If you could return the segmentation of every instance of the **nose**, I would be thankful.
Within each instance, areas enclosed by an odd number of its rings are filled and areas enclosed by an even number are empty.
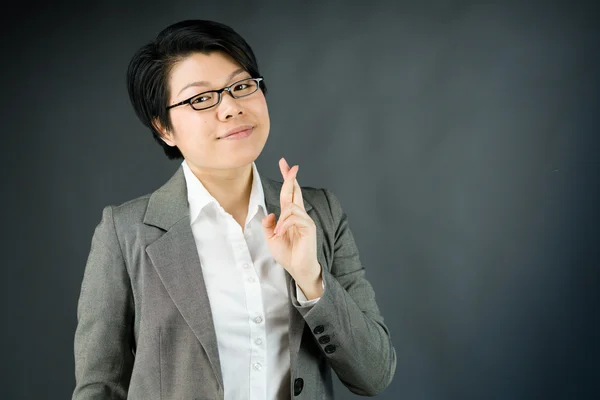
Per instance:
[[[222,94],[221,102],[218,107],[219,119],[224,120],[230,119],[243,114],[243,109],[237,100],[231,96],[231,95],[228,91],[224,91]]]

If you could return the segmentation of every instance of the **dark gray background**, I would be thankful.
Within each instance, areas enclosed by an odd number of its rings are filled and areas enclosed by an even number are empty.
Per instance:
[[[124,76],[131,54],[168,24],[187,18],[214,19],[231,25],[253,46],[270,91],[267,97],[272,121],[271,136],[257,164],[263,174],[278,179],[277,160],[282,156],[300,165],[299,181],[304,185],[330,188],[342,200],[399,357],[394,381],[379,399],[594,399],[600,392],[598,324],[598,233],[599,35],[597,2],[347,1],[316,2],[252,1],[165,1],[157,3],[59,5],[27,2],[16,11],[3,10],[2,51],[3,192],[2,280],[1,399],[69,399],[74,385],[73,338],[80,285],[92,235],[104,205],[120,203],[157,189],[180,164],[168,161],[135,116],[127,98]],[[337,399],[357,398],[336,382]]]

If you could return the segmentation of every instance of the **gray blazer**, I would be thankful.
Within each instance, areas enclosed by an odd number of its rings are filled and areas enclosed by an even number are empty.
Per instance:
[[[190,225],[185,178],[181,166],[168,182],[153,193],[116,206],[107,206],[94,233],[81,287],[77,313],[78,322],[74,340],[76,385],[72,399],[91,399],[188,400],[223,399],[223,385],[215,331],[199,258]],[[295,282],[287,273],[290,302],[289,350],[291,361],[290,398],[295,399],[333,399],[331,368],[352,392],[362,395],[375,395],[388,386],[395,372],[396,354],[375,300],[374,292],[365,275],[347,219],[337,198],[329,190],[302,187],[306,211],[316,223],[318,260],[322,266],[326,290],[317,304],[303,309],[296,300]],[[267,209],[280,217],[279,196],[282,183],[261,176]]]

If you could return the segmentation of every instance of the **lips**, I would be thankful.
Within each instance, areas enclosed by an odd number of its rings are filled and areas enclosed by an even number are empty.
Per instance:
[[[224,134],[219,137],[219,139],[223,139],[236,134],[253,129],[253,125],[242,125],[244,126],[239,126],[231,129]]]

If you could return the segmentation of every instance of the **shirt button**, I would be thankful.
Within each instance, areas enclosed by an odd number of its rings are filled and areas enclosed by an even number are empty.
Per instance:
[[[255,344],[260,346],[260,344],[261,346],[263,342],[262,339],[258,338],[255,340]]]
[[[250,264],[246,263],[244,265],[243,263],[243,268],[247,269],[250,268]]]
[[[263,321],[262,317],[258,316],[259,317],[254,318],[254,322],[257,324],[259,324]]]
[[[258,371],[260,371],[262,369],[262,365],[259,363],[255,363],[253,366],[254,369]]]
[[[256,281],[256,279],[254,277],[250,277],[246,280],[251,283],[257,282]]]

